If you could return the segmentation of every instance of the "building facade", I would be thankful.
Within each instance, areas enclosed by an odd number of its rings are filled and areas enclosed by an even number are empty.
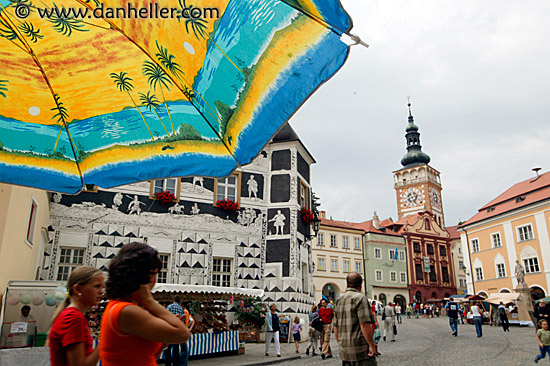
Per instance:
[[[403,307],[410,302],[408,287],[407,251],[404,237],[397,233],[386,229],[383,222],[392,222],[388,220],[380,222],[375,212],[374,219],[356,225],[365,231],[364,238],[364,260],[365,282],[368,298],[377,300],[384,304],[388,304],[389,302],[398,303]]]
[[[342,293],[346,291],[346,278],[349,272],[357,272],[363,274],[363,254],[362,252],[364,231],[360,228],[356,227],[353,223],[343,221],[331,220],[325,218],[325,213],[321,211],[320,216],[321,222],[319,231],[313,245],[313,260],[315,264],[314,278],[315,298],[317,303],[324,296],[336,302]]]
[[[280,311],[287,313],[307,313],[314,300],[311,253],[310,228],[300,217],[300,208],[310,206],[310,166],[314,160],[291,127],[287,123],[251,163],[236,170],[232,175],[220,179],[197,177],[174,178],[149,181],[114,188],[83,192],[76,196],[54,194],[51,205],[49,240],[44,251],[43,264],[40,278],[46,280],[65,280],[75,266],[86,264],[106,270],[109,262],[123,245],[132,241],[143,241],[156,248],[160,254],[164,265],[158,276],[158,282],[167,283],[262,289],[266,292],[264,301],[275,303]],[[171,192],[176,199],[164,205],[158,198],[158,192]],[[224,210],[221,203],[224,199],[239,203],[238,210]]]
[[[479,209],[475,215],[459,227],[463,250],[470,254],[465,259],[467,269],[472,274],[468,278],[468,291],[485,296],[491,293],[506,292],[513,292],[517,285],[516,271],[517,263],[522,264],[525,274],[525,282],[531,289],[532,298],[537,299],[548,295],[550,281],[550,172],[519,182]]]
[[[460,234],[457,230],[458,226],[454,226],[448,227],[446,229],[450,235],[451,244],[451,255],[453,264],[454,272],[455,283],[457,287],[457,294],[467,294],[467,274],[464,258],[464,253],[462,249],[462,244]]]
[[[41,255],[47,242],[47,230],[49,223],[49,197],[47,192],[40,190],[6,184],[0,184],[0,293],[2,298],[7,284],[10,280],[33,280],[38,279],[39,266]]]

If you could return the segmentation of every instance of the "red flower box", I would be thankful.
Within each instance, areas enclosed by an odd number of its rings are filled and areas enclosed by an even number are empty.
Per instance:
[[[154,196],[155,199],[160,201],[162,205],[166,205],[171,203],[175,201],[176,199],[175,195],[168,191],[161,191],[155,193]]]
[[[226,199],[222,199],[224,200],[218,200],[216,203],[217,206],[222,209],[228,211],[235,211],[239,210],[239,204],[234,201]]]
[[[303,221],[307,224],[309,224],[313,221],[315,217],[312,211],[304,207],[303,206],[300,210],[300,214]]]

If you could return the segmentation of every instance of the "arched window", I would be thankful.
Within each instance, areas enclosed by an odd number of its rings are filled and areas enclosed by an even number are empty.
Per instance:
[[[415,296],[415,300],[418,302],[422,302],[422,298],[421,293],[420,291],[417,291]]]
[[[430,228],[430,224],[429,219],[425,219],[425,229],[427,230],[431,230]]]
[[[379,301],[384,305],[388,304],[387,303],[387,299],[385,294],[380,294],[379,297]]]

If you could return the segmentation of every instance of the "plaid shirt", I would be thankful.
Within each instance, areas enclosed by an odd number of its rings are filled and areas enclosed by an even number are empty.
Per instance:
[[[338,341],[340,352],[340,358],[344,361],[358,361],[368,359],[369,346],[362,333],[360,323],[374,323],[374,319],[371,307],[366,297],[354,288],[348,288],[345,293],[341,296],[336,305],[335,317],[333,322],[334,326],[338,328]]]
[[[167,306],[167,310],[177,315],[184,315],[184,311],[182,307],[177,303],[173,303]]]

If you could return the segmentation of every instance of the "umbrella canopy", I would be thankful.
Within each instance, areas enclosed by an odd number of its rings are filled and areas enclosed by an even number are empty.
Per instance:
[[[487,299],[484,300],[492,304],[499,305],[501,301],[503,304],[507,304],[512,303],[519,298],[520,294],[518,293],[491,293]]]
[[[546,303],[550,303],[550,296],[548,297],[542,298],[535,301],[536,304],[538,304],[542,301],[545,301]]]
[[[68,193],[75,193],[88,183],[106,188],[149,179],[196,175],[219,177],[228,175],[235,167],[249,163],[274,134],[319,85],[328,79],[344,64],[350,49],[340,37],[351,28],[351,21],[337,0],[169,0],[145,2],[134,0],[45,0],[40,2],[0,0],[0,181]]]

